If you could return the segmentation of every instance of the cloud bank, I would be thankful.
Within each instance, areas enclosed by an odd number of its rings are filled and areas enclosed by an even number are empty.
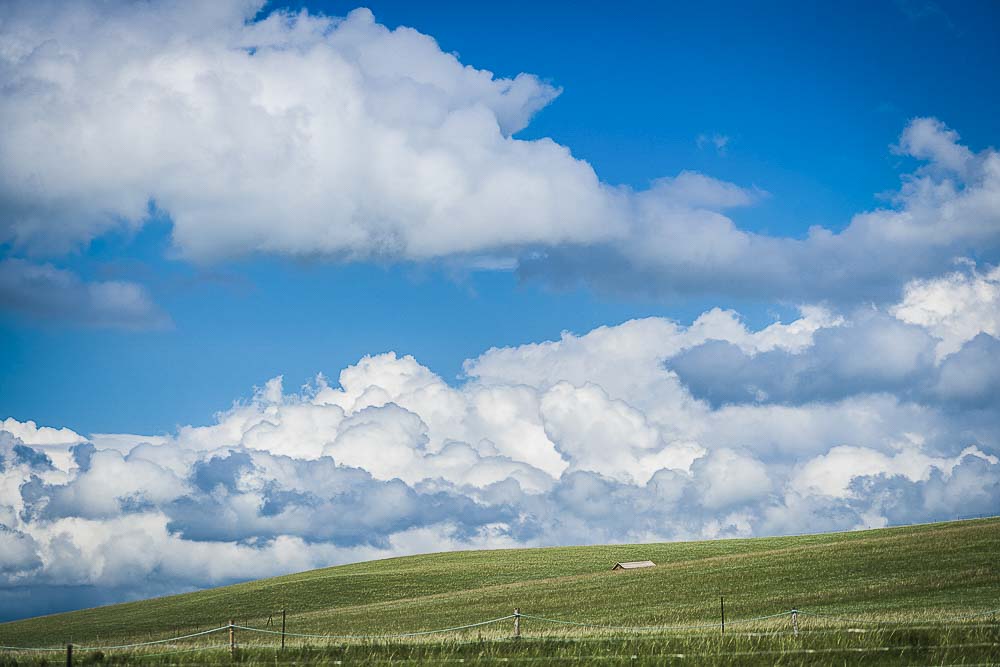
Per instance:
[[[838,530],[997,512],[1000,505],[999,341],[992,329],[1000,309],[1000,272],[966,270],[907,286],[903,300],[885,311],[864,310],[841,314],[810,306],[793,321],[750,331],[735,312],[711,309],[687,327],[663,318],[640,319],[542,343],[491,350],[465,363],[465,381],[453,387],[413,358],[389,353],[363,358],[332,382],[322,375],[296,393],[276,377],[204,426],[186,426],[169,435],[81,434],[8,418],[0,427],[0,616],[9,617],[208,586],[360,559],[443,549],[687,539]]]
[[[804,238],[769,236],[742,230],[728,212],[757,202],[767,194],[752,184],[737,185],[687,170],[639,190],[603,182],[591,166],[551,139],[521,140],[516,135],[560,90],[530,73],[506,77],[464,64],[426,35],[405,27],[389,30],[362,8],[342,18],[275,11],[257,18],[262,2],[228,0],[195,7],[184,3],[12,2],[0,8],[0,242],[25,255],[59,255],[111,230],[139,228],[155,210],[170,217],[175,252],[199,262],[250,255],[317,256],[338,261],[430,261],[447,258],[481,266],[480,256],[511,258],[523,277],[632,293],[752,296],[799,301],[891,300],[906,280],[937,276],[961,255],[996,263],[1000,240],[1000,158],[992,148],[976,152],[960,143],[959,134],[934,118],[916,118],[904,129],[894,150],[919,162],[884,208],[857,214],[840,233],[815,226]]]

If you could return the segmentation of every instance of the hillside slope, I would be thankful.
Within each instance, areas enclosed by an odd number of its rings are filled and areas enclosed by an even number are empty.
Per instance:
[[[736,619],[798,609],[890,620],[921,621],[1000,607],[1000,518],[845,533],[719,541],[441,553],[352,564],[191,593],[0,624],[0,644],[25,646],[149,639],[221,625],[231,619],[259,627],[287,608],[289,631],[351,634],[399,632],[452,626],[507,615],[517,606],[524,613],[599,623],[638,625],[718,621],[719,593],[725,593],[728,618]],[[616,560],[655,560],[656,568],[625,572],[609,571]]]

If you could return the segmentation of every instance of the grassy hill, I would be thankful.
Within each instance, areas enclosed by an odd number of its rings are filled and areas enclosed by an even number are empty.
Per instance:
[[[258,628],[287,608],[289,632],[340,634],[382,634],[448,627],[508,615],[517,606],[524,614],[610,625],[712,624],[719,620],[719,593],[725,594],[727,618],[731,621],[798,609],[873,621],[919,624],[1000,607],[1000,518],[832,534],[698,542],[441,553],[352,564],[191,593],[0,624],[0,645],[53,646],[69,641],[92,645],[160,638],[225,624],[229,619]],[[655,560],[655,568],[623,572],[609,570],[617,560]],[[526,618],[522,624],[526,635],[543,630],[542,622]],[[510,623],[482,630],[496,636],[510,633]],[[801,617],[803,626],[823,624],[824,617]],[[560,625],[564,632],[586,634],[594,632]],[[787,627],[788,617],[776,620]]]
[[[509,614],[517,606],[525,613],[612,624],[692,623],[718,620],[719,593],[725,593],[730,618],[765,615],[794,608],[823,612],[870,615],[884,619],[946,616],[1000,607],[1000,518],[854,532],[771,538],[674,543],[457,552],[388,559],[328,568],[186,594],[0,624],[0,644],[104,640],[168,634],[225,624],[230,618],[253,625],[286,608],[290,630],[305,632],[386,633],[450,626]],[[616,560],[655,560],[656,568],[627,572],[609,571]]]

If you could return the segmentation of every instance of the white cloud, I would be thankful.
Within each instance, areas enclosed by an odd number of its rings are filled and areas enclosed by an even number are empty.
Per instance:
[[[223,2],[196,8],[169,3],[146,5],[79,3],[69,12],[59,3],[7,4],[0,34],[0,75],[7,91],[0,99],[3,188],[0,198],[6,213],[0,238],[30,251],[59,251],[120,225],[142,225],[151,201],[171,216],[175,245],[184,256],[199,259],[264,252],[345,257],[389,256],[420,259],[527,244],[597,241],[619,232],[623,210],[618,196],[599,182],[591,167],[551,141],[519,141],[511,136],[560,91],[527,73],[508,79],[464,65],[430,38],[406,27],[390,30],[375,22],[369,10],[358,9],[343,19],[275,12],[259,23],[245,23],[263,3]]]
[[[623,401],[610,399],[600,386],[589,383],[577,388],[566,382],[559,382],[541,397],[540,414],[546,433],[557,449],[569,462],[566,472],[581,470],[595,472],[622,482],[644,484],[659,470],[666,468],[688,470],[694,460],[704,453],[704,449],[684,443],[667,446],[657,429],[647,422],[643,414]]]
[[[506,78],[462,63],[428,36],[408,28],[387,29],[361,8],[341,18],[274,12],[252,21],[263,3],[229,0],[195,8],[166,1],[140,4],[27,2],[5,3],[0,24],[0,176],[0,240],[18,253],[62,253],[110,230],[142,226],[153,210],[169,215],[176,252],[197,261],[262,253],[319,256],[337,260],[430,260],[440,258],[508,269],[516,257],[523,275],[561,282],[580,280],[611,290],[749,295],[808,300],[893,297],[904,280],[935,274],[955,257],[977,252],[988,261],[997,259],[1000,231],[996,196],[1000,188],[1000,160],[994,150],[972,151],[938,119],[917,118],[904,129],[896,150],[927,163],[906,176],[890,206],[855,216],[840,234],[814,227],[804,239],[756,234],[742,229],[722,211],[758,202],[767,193],[685,170],[640,192],[602,182],[590,165],[550,139],[521,140],[514,137],[560,90],[529,73]],[[138,298],[134,287],[108,284],[103,290],[132,303]],[[706,140],[722,150],[727,139],[719,134]]]
[[[84,437],[67,428],[38,427],[35,422],[30,420],[22,422],[10,417],[0,422],[0,431],[6,431],[23,443],[32,447],[42,452],[55,462],[61,469],[68,469],[71,464],[70,448],[74,445],[87,441]]]
[[[973,267],[966,271],[957,271],[941,277],[910,282],[905,287],[902,301],[891,309],[892,314],[900,320],[927,328],[931,334],[940,340],[937,346],[938,360],[959,350],[963,344],[983,332],[995,337],[1000,336],[1000,267],[993,267],[981,273]]]
[[[68,428],[53,428],[44,426],[40,427],[32,420],[21,422],[9,416],[0,423],[0,430],[6,431],[19,439],[27,445],[71,445],[85,442],[86,438]]]
[[[911,279],[937,275],[957,258],[973,255],[995,263],[1000,254],[1000,154],[990,148],[976,153],[958,142],[958,135],[934,118],[914,119],[904,130],[897,150],[926,163],[904,176],[901,188],[890,197],[890,205],[855,215],[841,233],[813,226],[804,239],[759,234],[742,229],[720,210],[724,204],[741,204],[738,198],[684,207],[676,200],[660,201],[652,190],[635,195],[635,213],[628,234],[582,252],[577,248],[552,248],[521,263],[522,276],[539,278],[570,285],[580,282],[605,290],[656,295],[692,293],[814,301],[825,300],[856,303],[860,299],[886,302],[895,299],[901,286]]]
[[[934,330],[867,311],[844,317],[818,308],[803,308],[799,319],[750,331],[734,312],[709,310],[688,327],[658,317],[632,321],[545,343],[489,351],[466,363],[466,382],[452,387],[410,356],[372,355],[341,371],[336,386],[322,376],[298,393],[286,393],[279,376],[205,426],[186,426],[169,436],[102,435],[86,440],[76,432],[7,419],[0,434],[0,546],[0,578],[33,591],[37,613],[70,604],[60,590],[83,585],[92,602],[174,591],[363,558],[446,548],[678,539],[798,532],[947,518],[1000,503],[1000,445],[994,395],[1000,366],[982,361],[1000,342],[983,332],[943,360],[922,362],[935,373],[919,396],[894,385],[854,384],[836,396],[789,404],[766,398],[718,408],[696,397],[669,363],[702,346],[726,344],[751,360],[783,355],[810,366],[830,357],[830,337],[849,340],[850,355],[883,361],[879,372],[910,372],[909,336]],[[0,614],[27,609],[20,598],[0,596]],[[868,378],[872,369],[845,358],[834,362]]]
[[[660,202],[665,202],[682,210],[693,210],[702,209],[716,211],[732,208],[749,206],[769,195],[765,192],[755,188],[750,190],[694,172],[683,171],[675,177],[655,180],[649,191],[641,196]]]
[[[910,123],[901,136],[896,148],[899,153],[923,160],[927,160],[936,165],[959,174],[963,175],[975,156],[967,147],[960,145],[958,133],[944,125],[941,121],[933,118],[917,118]]]
[[[695,464],[695,476],[699,483],[702,504],[710,510],[718,510],[754,501],[765,497],[773,488],[767,469],[762,462],[750,455],[729,449],[716,449],[706,456],[697,460]]]
[[[99,450],[92,454],[85,465],[75,472],[72,483],[59,492],[52,494],[46,503],[45,511],[61,515],[68,515],[94,519],[115,517],[131,507],[138,507],[148,504],[159,506],[177,499],[189,491],[187,484],[173,472],[139,456],[123,457],[119,452],[111,450]]]
[[[975,447],[967,447],[954,457],[933,457],[922,452],[918,442],[900,443],[901,450],[893,455],[862,447],[846,446],[835,447],[826,454],[815,457],[802,466],[791,480],[792,488],[803,495],[814,493],[842,497],[858,495],[858,491],[850,488],[852,480],[857,477],[882,475],[891,476],[900,475],[912,481],[927,481],[935,469],[947,477],[951,475],[953,469],[967,456],[975,456],[995,466],[1000,460],[995,456],[987,455]]]

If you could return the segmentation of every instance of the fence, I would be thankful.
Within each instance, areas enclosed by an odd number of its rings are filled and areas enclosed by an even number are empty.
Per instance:
[[[713,629],[725,635],[726,627],[758,624],[786,617],[790,620],[783,632],[798,635],[800,631],[799,617],[813,617],[825,621],[853,625],[908,628],[921,627],[936,627],[990,617],[991,624],[996,624],[1000,608],[966,614],[938,617],[924,622],[930,625],[918,626],[912,623],[898,622],[795,609],[759,616],[725,620],[725,601],[721,601],[721,621],[692,624],[660,625],[611,625],[522,613],[516,608],[512,614],[462,625],[400,633],[356,634],[327,634],[292,632],[287,630],[285,610],[282,610],[282,629],[278,630],[237,624],[232,620],[221,626],[183,635],[148,641],[110,645],[91,645],[71,644],[55,647],[35,647],[0,645],[0,651],[11,653],[65,653],[67,665],[72,665],[74,651],[133,651],[159,647],[170,647],[174,649],[165,653],[142,653],[142,658],[199,651],[226,650],[235,658],[238,648],[238,632],[277,637],[281,639],[280,649],[284,651],[287,638],[348,642],[394,641],[436,635],[446,635],[511,622],[511,634],[506,638],[516,640],[523,638],[523,623],[577,628],[609,633],[655,634]],[[200,644],[193,647],[177,648],[178,642],[203,638],[226,632],[229,640],[225,643]],[[825,628],[829,631],[843,631],[849,628]]]

